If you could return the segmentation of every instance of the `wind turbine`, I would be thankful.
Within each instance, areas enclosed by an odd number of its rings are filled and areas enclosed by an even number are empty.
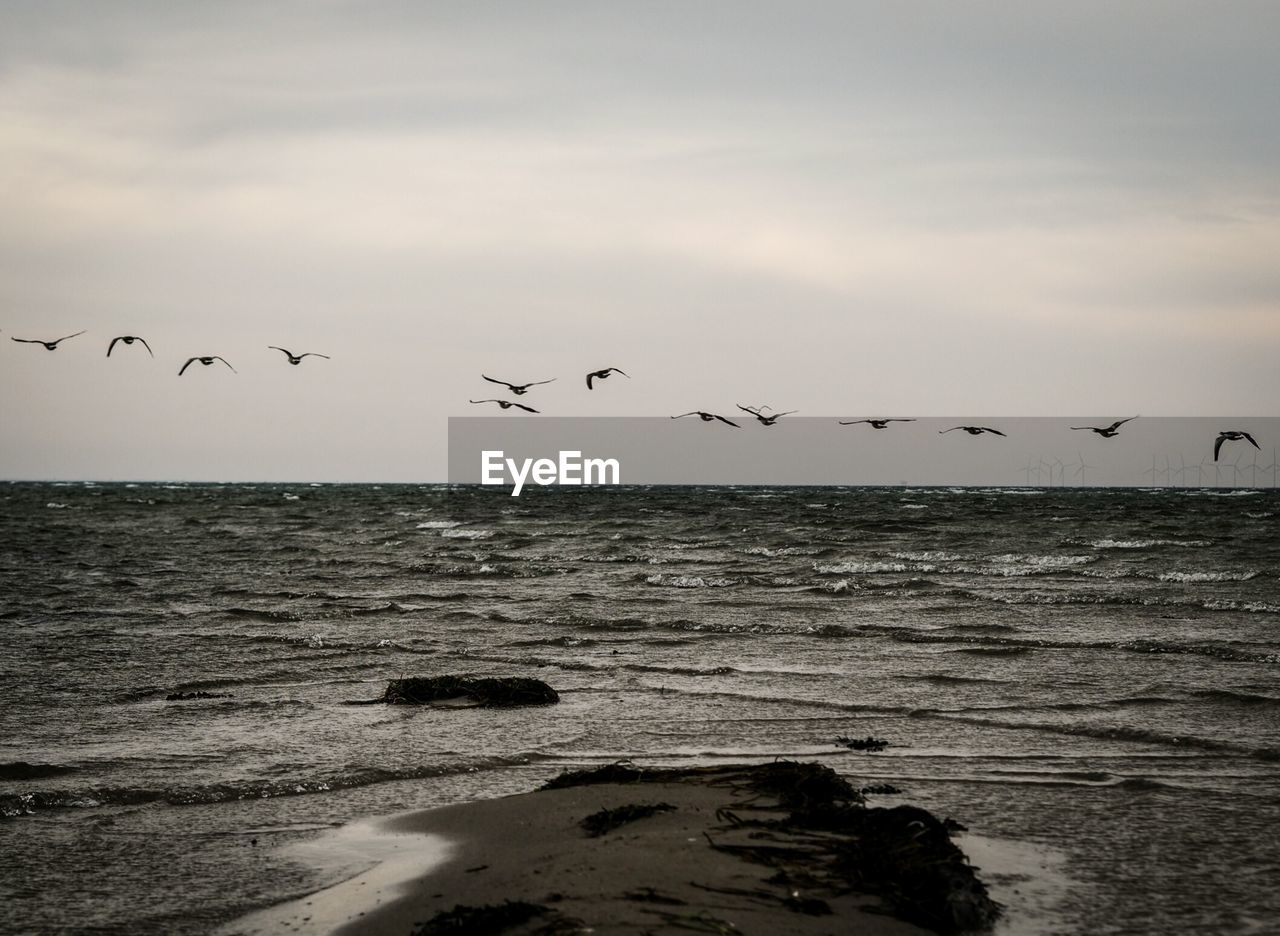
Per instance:
[[[1078,450],[1077,454],[1079,461],[1075,469],[1074,476],[1078,478],[1081,485],[1088,486],[1086,471],[1093,470],[1096,466],[1087,465],[1080,451]]]

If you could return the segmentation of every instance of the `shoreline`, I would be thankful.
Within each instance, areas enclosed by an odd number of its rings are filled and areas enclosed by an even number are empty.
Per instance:
[[[658,771],[619,765],[562,777],[533,792],[391,816],[337,833],[322,849],[361,839],[375,867],[323,891],[248,915],[218,930],[220,936],[249,936],[277,932],[369,936],[373,934],[630,932],[649,933],[690,931],[819,934],[854,931],[875,936],[909,936],[967,928],[976,921],[994,922],[1000,910],[947,833],[947,825],[914,806],[872,807],[832,771],[816,764],[777,763]],[[1029,851],[1007,858],[996,876],[1026,883]],[[1007,915],[998,932],[1036,933],[1036,925],[1011,927]],[[990,863],[1000,844],[975,836]],[[869,871],[896,862],[896,879]],[[859,871],[850,857],[874,847]]]

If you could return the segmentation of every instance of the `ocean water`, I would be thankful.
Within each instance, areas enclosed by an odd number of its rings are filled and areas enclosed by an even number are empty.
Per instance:
[[[289,847],[356,818],[524,791],[565,769],[618,760],[668,765],[785,758],[821,759],[860,784],[892,782],[914,801],[988,836],[1035,843],[1060,852],[1070,885],[1048,931],[1077,934],[1280,932],[1280,498],[1271,490],[688,488],[507,491],[437,486],[4,484],[0,494],[0,932],[204,933],[244,912],[334,883],[353,869],[300,862]],[[557,707],[505,711],[344,705],[379,695],[389,677],[458,672],[539,676],[562,694]],[[837,737],[887,739],[880,753],[846,750]],[[167,702],[174,692],[206,692],[218,697]]]

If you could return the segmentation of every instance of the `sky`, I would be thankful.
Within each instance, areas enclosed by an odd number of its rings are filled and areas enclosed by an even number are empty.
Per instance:
[[[511,396],[479,375],[519,382],[558,378],[518,399],[554,416],[657,416],[762,403],[812,416],[1169,416],[1246,418],[1275,416],[1280,385],[1280,6],[1273,3],[777,2],[391,2],[4,1],[0,23],[0,479],[430,481],[447,476],[448,418],[498,409],[467,400]],[[238,369],[196,366],[178,378],[183,360],[220,354]],[[584,373],[609,365],[628,372],[586,391]],[[111,337],[141,334],[156,352],[120,346],[106,359]],[[268,345],[326,353],[294,367]],[[8,338],[53,338],[83,330],[53,352]]]

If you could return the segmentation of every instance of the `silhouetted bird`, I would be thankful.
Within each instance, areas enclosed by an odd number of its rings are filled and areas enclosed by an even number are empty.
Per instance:
[[[605,379],[613,373],[617,373],[629,378],[627,374],[620,369],[615,367],[611,367],[591,372],[586,375],[586,383],[589,390],[593,388],[592,379]]]
[[[328,355],[312,352],[308,352],[296,355],[281,347],[275,346],[268,346],[269,349],[280,350],[287,356],[289,364],[294,365],[300,364],[301,360],[308,356],[316,356],[326,359],[330,359]]]
[[[1137,416],[1119,420],[1106,427],[1093,427],[1089,426],[1075,427],[1069,427],[1073,430],[1089,430],[1105,438],[1111,438],[1118,434],[1119,427]]]
[[[773,426],[780,417],[794,413],[799,411],[790,411],[780,412],[770,415],[764,415],[761,410],[772,407],[764,406],[757,408],[748,407],[740,404],[736,404],[739,409],[752,415],[765,426],[769,427]]]
[[[123,342],[127,345],[132,345],[135,341],[139,342],[147,349],[150,356],[154,357],[154,354],[145,339],[138,336],[119,336],[112,339],[109,346],[106,356],[110,356],[117,342]]]
[[[1218,436],[1215,442],[1214,451],[1214,460],[1217,462],[1220,450],[1224,442],[1233,441],[1246,440],[1256,448],[1260,450],[1260,448],[1255,440],[1248,432],[1240,431],[1222,431]]]
[[[692,415],[698,416],[702,421],[707,422],[714,420],[718,420],[731,426],[737,428],[741,428],[738,424],[722,416],[702,411],[693,411],[669,418],[677,419]]]
[[[64,341],[85,333],[85,329],[70,335],[66,336],[50,341],[27,339],[12,337],[11,341],[22,343],[31,343],[43,345],[46,349],[51,351],[56,350],[59,344]]]
[[[553,382],[556,378],[541,381],[537,381],[518,385],[488,377],[482,374],[483,379],[487,381],[506,386],[516,395],[522,395],[527,392],[530,387]]]
[[[487,400],[469,400],[469,402],[474,404],[491,403],[497,403],[503,410],[514,407],[524,410],[531,413],[539,413],[540,411],[520,403],[498,399],[491,399]]]
[[[874,428],[878,430],[885,429],[890,422],[903,421],[917,421],[913,418],[889,418],[877,419],[869,418],[851,421],[839,421],[839,425],[853,425],[863,423],[869,424]]]
[[[973,426],[956,426],[948,429],[939,431],[939,435],[959,429],[975,436],[984,433],[990,433],[1005,437],[1005,433],[998,430],[987,427]]]
[[[198,361],[202,365],[207,366],[211,365],[214,361],[219,361],[223,363],[235,373],[236,369],[223,358],[219,356],[197,356],[188,358],[178,373],[178,376],[182,376],[186,369],[193,363]]]

